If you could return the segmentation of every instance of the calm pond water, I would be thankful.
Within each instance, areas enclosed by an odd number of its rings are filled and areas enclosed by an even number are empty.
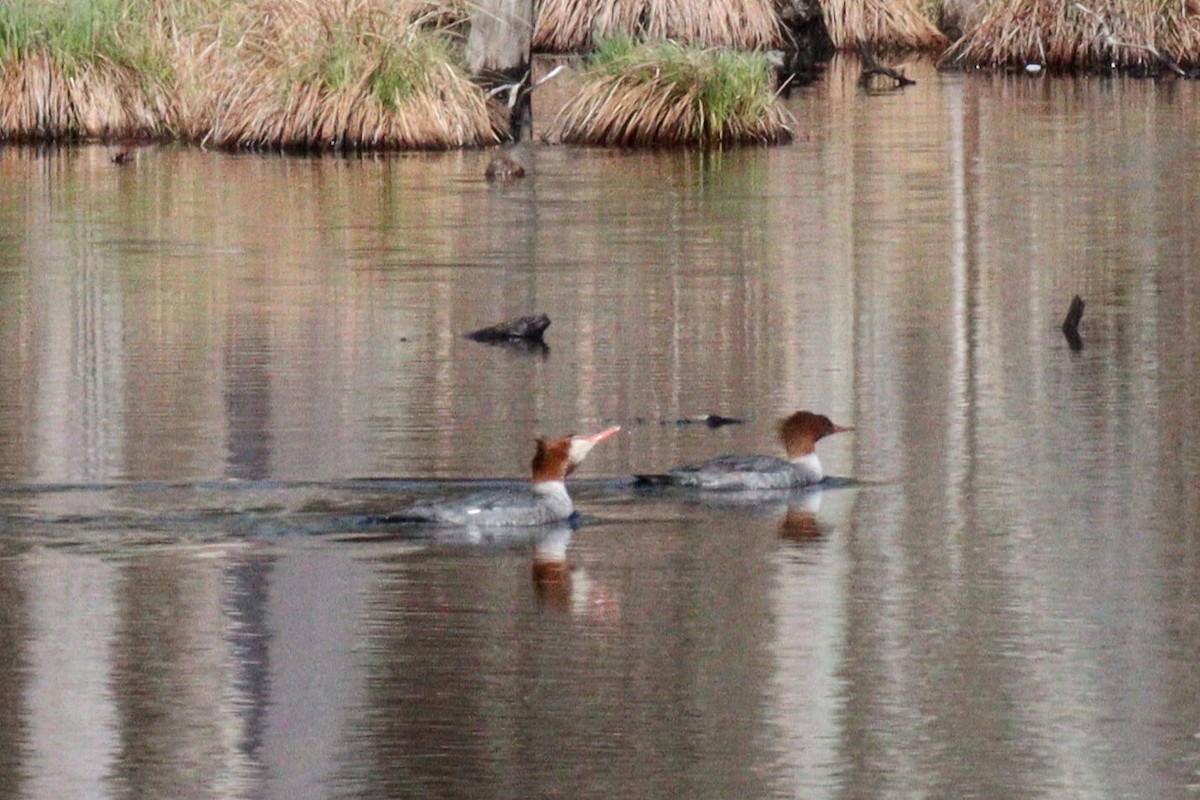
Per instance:
[[[356,159],[237,156],[168,147],[143,149],[123,168],[102,148],[0,151],[0,798],[626,797],[630,798],[1197,797],[1200,771],[1200,84],[944,74],[915,63],[916,86],[896,94],[864,95],[849,64],[787,101],[798,120],[795,144],[706,154],[537,148],[532,177],[508,187],[485,184],[486,151]],[[467,489],[469,479],[521,480],[536,436],[616,424],[625,430],[596,449],[572,480],[584,525],[482,542],[422,540],[361,530],[361,515]],[[821,443],[827,472],[862,482],[797,497],[717,500],[630,492],[619,478],[723,452],[776,452],[774,421],[797,408],[815,408],[858,430]],[[462,332],[534,310],[549,313],[548,350],[533,353],[466,342]],[[1073,293],[1086,298],[1082,350],[1071,351],[1058,328]],[[569,582],[535,581],[537,554],[575,563]],[[673,421],[706,412],[742,417],[747,423],[715,430]]]

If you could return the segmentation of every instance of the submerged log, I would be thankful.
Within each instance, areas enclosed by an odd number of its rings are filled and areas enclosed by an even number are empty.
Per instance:
[[[465,334],[466,338],[480,342],[490,343],[520,341],[542,343],[544,333],[551,323],[549,317],[544,313],[539,313],[532,315],[522,316]]]
[[[1077,351],[1082,349],[1083,341],[1078,331],[1078,327],[1084,312],[1085,302],[1078,294],[1073,297],[1066,316],[1062,324],[1062,330],[1068,342],[1070,349]]]

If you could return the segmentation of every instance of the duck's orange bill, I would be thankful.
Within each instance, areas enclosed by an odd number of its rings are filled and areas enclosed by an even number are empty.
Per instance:
[[[601,432],[584,437],[583,439],[593,445],[603,441],[620,431],[620,426],[614,426]]]

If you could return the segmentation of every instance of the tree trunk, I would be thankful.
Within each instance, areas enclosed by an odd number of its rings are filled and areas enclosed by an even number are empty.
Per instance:
[[[467,46],[468,67],[480,83],[487,87],[520,84],[497,96],[508,103],[513,138],[520,141],[523,129],[531,128],[530,97],[527,84],[530,62],[530,47],[533,25],[533,0],[475,0]]]

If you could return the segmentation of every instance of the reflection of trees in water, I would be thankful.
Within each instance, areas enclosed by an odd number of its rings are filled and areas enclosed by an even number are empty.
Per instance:
[[[357,796],[459,794],[483,787],[502,796],[572,795],[636,791],[642,796],[682,796],[699,786],[716,796],[758,796],[766,772],[757,770],[759,717],[766,663],[762,653],[761,592],[745,584],[769,580],[760,570],[730,569],[717,583],[694,583],[719,531],[692,531],[688,538],[708,541],[702,554],[662,552],[651,527],[633,525],[621,533],[585,527],[579,535],[628,536],[630,548],[604,547],[618,560],[569,570],[561,542],[503,554],[419,553],[395,558],[373,592],[366,645],[367,697],[355,740],[363,743],[344,779]],[[726,535],[724,545],[739,548],[747,544]]]
[[[30,457],[25,450],[31,439],[27,430],[32,423],[33,398],[27,388],[31,383],[35,363],[30,330],[34,322],[28,311],[30,284],[29,267],[21,265],[22,249],[10,246],[0,247],[0,372],[5,378],[0,383],[0,477],[7,479],[22,478],[28,473]],[[5,204],[0,200],[0,215],[6,212]]]
[[[243,792],[258,781],[256,755],[246,749],[247,737],[254,735],[240,715],[245,706],[262,708],[264,699],[242,694],[246,686],[239,680],[229,681],[226,669],[229,654],[223,592],[223,571],[210,561],[178,558],[177,552],[126,562],[116,585],[116,618],[112,641],[111,690],[116,714],[115,727],[116,741],[108,776],[116,796],[209,797],[215,791]],[[237,661],[239,667],[255,662]]]
[[[855,475],[896,478],[896,490],[861,492],[849,538],[841,757],[851,764],[849,794],[867,796],[888,792],[878,776],[904,774],[925,794],[1030,794],[1074,774],[1087,790],[1137,792],[1136,787],[1162,783],[1162,773],[1130,741],[1143,741],[1145,709],[1176,704],[1177,684],[1162,674],[1173,669],[1177,632],[1168,624],[1122,625],[1122,619],[1160,620],[1164,609],[1162,583],[1179,569],[1164,553],[1175,551],[1187,504],[1167,492],[1197,459],[1195,438],[1173,436],[1200,413],[1194,385],[1175,376],[1194,372],[1198,337],[1177,336],[1195,303],[1177,251],[1194,236],[1177,225],[1171,199],[1183,178],[1152,158],[1142,163],[1151,192],[1140,202],[1126,192],[1083,179],[1082,164],[1105,164],[1104,174],[1121,183],[1111,170],[1140,148],[1127,133],[1103,128],[1099,107],[1045,85],[1011,84],[1009,92],[1038,102],[1033,115],[1017,121],[992,114],[989,88],[967,83],[950,95],[948,214],[916,214],[905,242],[948,241],[954,246],[899,282],[873,264],[860,265],[857,399],[863,409]],[[1072,354],[1059,329],[1063,310],[1076,291],[1088,300],[1084,350]],[[1151,101],[1142,107],[1149,130],[1173,127],[1178,108]],[[1028,131],[1053,129],[1066,119],[1079,125],[1080,137],[1030,142]],[[919,761],[902,754],[902,741],[927,742]]]
[[[227,640],[235,673],[232,677],[233,693],[238,699],[234,704],[240,721],[240,732],[236,747],[249,764],[260,765],[270,699],[271,639],[268,602],[273,557],[263,554],[248,554],[232,561],[226,569],[224,583],[228,590],[225,605],[229,626]]]
[[[225,348],[224,398],[225,402],[227,451],[226,477],[240,479],[264,479],[272,476],[271,376],[269,326],[268,312],[261,310],[230,314],[227,325]]]
[[[30,676],[27,651],[30,633],[25,618],[27,611],[25,594],[19,572],[20,560],[0,557],[0,794],[12,797],[26,796],[21,789],[22,783],[29,771],[23,767],[23,756],[28,750],[26,725],[27,713],[25,696],[29,690]]]

